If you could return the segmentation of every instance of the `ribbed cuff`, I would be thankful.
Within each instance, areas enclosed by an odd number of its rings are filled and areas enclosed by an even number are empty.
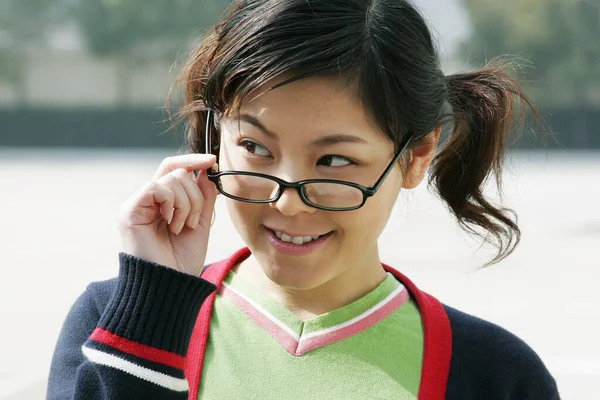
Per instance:
[[[184,356],[187,352],[189,341],[200,307],[209,295],[217,289],[215,285],[203,279],[171,269],[124,253],[120,253],[120,271],[116,290],[99,323],[99,327],[129,340]]]

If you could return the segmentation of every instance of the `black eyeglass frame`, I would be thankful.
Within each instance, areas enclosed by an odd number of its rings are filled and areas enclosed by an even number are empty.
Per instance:
[[[288,182],[277,177],[270,175],[254,172],[230,170],[217,172],[210,170],[207,173],[207,178],[215,184],[220,193],[229,198],[239,201],[256,204],[266,204],[278,201],[286,189],[293,189],[297,191],[300,197],[305,204],[311,207],[326,211],[352,211],[363,207],[367,200],[377,192],[413,139],[413,134],[408,134],[403,140],[398,151],[374,185],[368,187],[352,182],[339,180],[323,179],[312,179],[293,182]],[[362,201],[358,206],[338,208],[322,206],[311,202],[306,193],[304,187],[306,184],[322,183],[337,184],[348,186],[360,190],[363,195]],[[230,194],[223,190],[220,180],[221,176],[233,175],[252,176],[267,179],[276,182],[279,186],[277,193],[273,198],[265,200],[252,200],[238,197]],[[206,121],[205,142],[206,154],[212,154],[211,143],[211,138],[212,110],[208,110]]]

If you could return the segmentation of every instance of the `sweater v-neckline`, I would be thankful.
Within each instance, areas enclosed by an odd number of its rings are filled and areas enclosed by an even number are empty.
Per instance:
[[[406,303],[409,299],[408,291],[404,287],[392,274],[388,273],[385,279],[374,289],[365,295],[347,305],[307,320],[303,320],[283,305],[250,284],[231,270],[224,280],[221,289],[222,296],[230,300],[256,324],[270,335],[291,354],[295,356],[301,356],[311,351],[345,339],[355,335],[373,326],[391,314]]]

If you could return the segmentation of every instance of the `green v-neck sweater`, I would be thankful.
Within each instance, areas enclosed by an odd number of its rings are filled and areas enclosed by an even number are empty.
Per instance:
[[[400,399],[413,400],[417,398],[421,372],[423,348],[423,334],[420,315],[406,288],[391,274],[375,289],[361,298],[343,307],[304,322],[283,306],[249,284],[231,271],[215,300],[199,398],[214,399],[226,398],[279,399],[313,398],[324,399]],[[233,386],[228,384],[232,379],[237,383]],[[397,338],[391,342],[385,338]]]

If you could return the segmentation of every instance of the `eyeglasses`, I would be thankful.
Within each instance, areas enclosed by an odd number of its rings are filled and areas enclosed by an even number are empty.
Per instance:
[[[411,141],[413,135],[408,135],[403,141],[397,153],[374,185],[369,187],[346,181],[325,179],[312,179],[293,182],[288,182],[274,176],[254,172],[230,170],[218,172],[208,171],[207,178],[215,184],[220,193],[229,198],[243,202],[259,204],[272,203],[278,201],[286,189],[296,190],[304,203],[309,206],[326,211],[352,211],[360,208],[366,203],[367,199],[376,193],[392,170]],[[206,147],[206,154],[212,154],[211,141],[212,112],[210,109],[207,114],[205,139]]]

